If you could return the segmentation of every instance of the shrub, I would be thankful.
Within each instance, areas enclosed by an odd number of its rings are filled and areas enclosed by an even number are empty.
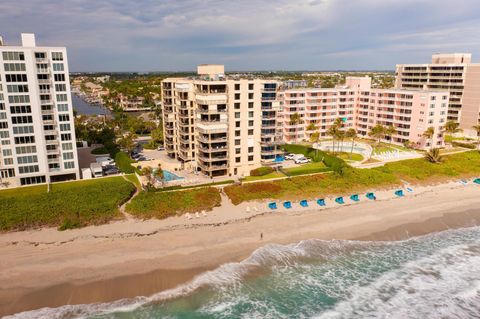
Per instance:
[[[263,176],[271,173],[275,171],[274,170],[272,167],[268,167],[269,166],[265,167],[260,167],[256,169],[250,171],[250,175],[253,176]]]
[[[457,147],[461,147],[471,149],[475,149],[476,147],[476,145],[475,144],[460,142],[456,141],[452,141],[452,145]]]
[[[131,165],[134,161],[130,158],[128,154],[124,152],[118,152],[115,156],[115,161],[120,171],[125,172],[123,173],[130,174],[136,172],[140,174],[139,170],[135,167]]]
[[[96,155],[105,154],[109,154],[109,150],[106,147],[102,146],[103,147],[99,147],[92,150],[91,153]]]

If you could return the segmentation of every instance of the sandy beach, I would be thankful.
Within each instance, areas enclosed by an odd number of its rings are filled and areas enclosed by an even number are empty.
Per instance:
[[[62,232],[52,228],[0,234],[0,316],[43,307],[55,307],[63,305],[99,302],[150,294],[174,287],[191,279],[199,273],[215,268],[224,263],[240,261],[248,256],[257,248],[270,243],[286,244],[314,238],[321,239],[396,240],[451,228],[466,227],[480,224],[480,186],[470,183],[466,186],[456,182],[432,186],[419,186],[402,198],[395,198],[392,190],[376,192],[377,201],[368,201],[364,196],[358,204],[346,199],[346,205],[340,206],[329,199],[327,207],[321,209],[311,200],[309,208],[302,208],[295,202],[292,209],[287,210],[282,207],[274,212],[268,210],[266,202],[244,203],[235,207],[224,197],[222,205],[204,217],[187,220],[184,216],[160,220],[149,220],[145,221],[130,219],[109,224]]]

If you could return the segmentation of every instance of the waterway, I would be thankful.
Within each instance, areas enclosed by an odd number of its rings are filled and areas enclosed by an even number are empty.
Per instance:
[[[81,98],[75,94],[72,94],[72,101],[73,107],[77,112],[78,114],[83,115],[111,115],[111,111],[102,106],[98,105],[91,104],[85,101]]]

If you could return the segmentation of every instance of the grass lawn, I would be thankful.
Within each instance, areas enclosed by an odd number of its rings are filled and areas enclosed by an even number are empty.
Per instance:
[[[264,199],[288,199],[292,200],[301,199],[320,198],[327,195],[340,194],[345,195],[377,188],[387,187],[401,184],[401,179],[415,183],[421,183],[437,182],[455,178],[471,176],[480,176],[480,154],[477,150],[445,156],[442,164],[432,164],[422,158],[388,163],[384,166],[370,169],[359,169],[351,168],[345,169],[344,174],[340,175],[335,173],[298,177],[276,181],[264,182],[240,185],[231,185],[223,189],[235,205],[244,201]]]
[[[328,167],[322,162],[313,162],[311,163],[305,164],[297,167],[285,168],[284,171],[286,172],[291,176],[310,174],[322,172],[331,171],[332,170]]]
[[[381,184],[385,186],[401,183],[395,176],[372,170],[363,170],[350,168],[345,171],[343,177],[333,173],[294,177],[277,181],[263,182],[239,185],[233,185],[225,187],[224,190],[231,200],[236,205],[244,201],[266,199],[287,199],[294,200],[320,198],[329,195],[365,191]]]
[[[96,179],[83,181],[52,184],[51,191],[47,194],[47,186],[43,185],[4,190],[0,191],[0,230],[19,230],[42,226],[55,226],[64,229],[80,227],[92,224],[101,224],[109,221],[118,216],[118,206],[127,199],[134,190],[134,185],[120,177]]]
[[[162,192],[142,192],[129,203],[126,207],[127,212],[139,218],[154,218],[163,219],[172,216],[183,214],[189,212],[191,213],[203,210],[210,210],[217,206],[220,206],[221,198],[218,189],[210,187],[182,191]]]
[[[388,163],[381,167],[374,168],[374,169],[385,173],[394,175],[401,179],[411,182],[433,182],[442,181],[450,178],[459,177],[480,175],[480,153],[477,151],[469,151],[466,152],[443,156],[443,163],[437,164],[430,163],[422,158]]]
[[[285,177],[285,175],[280,172],[273,172],[268,174],[260,176],[248,176],[243,179],[243,181],[252,181],[263,180],[268,179],[281,177]]]
[[[342,153],[338,153],[337,156],[338,157],[346,161],[361,161],[363,160],[363,156],[360,154],[356,153],[352,153],[340,152]]]
[[[123,176],[137,187],[137,189],[141,189],[141,186],[140,182],[135,174],[126,174],[128,175]]]

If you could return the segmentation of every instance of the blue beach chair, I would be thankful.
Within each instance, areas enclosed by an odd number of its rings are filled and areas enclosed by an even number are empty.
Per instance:
[[[323,199],[318,199],[317,202],[318,205],[321,206],[326,206],[325,200]]]
[[[376,200],[376,197],[374,193],[372,192],[370,192],[366,194],[366,197],[371,200]]]
[[[394,194],[399,197],[403,197],[404,195],[403,190],[396,190]]]
[[[480,178],[477,178],[473,180],[474,183],[479,184],[480,184]]]
[[[357,202],[359,201],[359,197],[358,194],[353,194],[355,195],[351,195],[350,198],[351,200]]]
[[[268,204],[268,207],[273,210],[277,209],[277,205],[276,202],[272,202]]]
[[[289,201],[287,201],[283,203],[283,205],[286,209],[290,209],[292,206],[291,202]]]
[[[340,204],[344,204],[344,200],[343,197],[337,197],[335,200],[336,203]]]
[[[413,193],[414,191],[412,188],[408,187],[406,189],[409,193]]]
[[[301,206],[304,207],[308,207],[308,201],[306,200],[301,200],[300,203]]]

